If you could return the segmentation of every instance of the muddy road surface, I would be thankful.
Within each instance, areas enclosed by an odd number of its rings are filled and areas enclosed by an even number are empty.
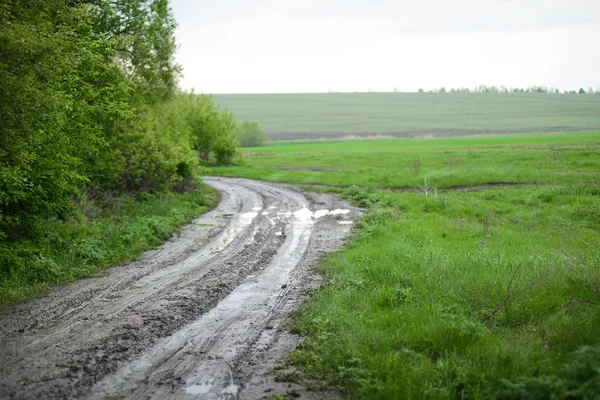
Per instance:
[[[148,398],[259,399],[293,390],[293,396],[311,397],[310,393],[289,385],[275,382],[270,371],[299,340],[285,330],[286,320],[319,281],[313,270],[322,254],[340,248],[361,212],[331,195],[308,193],[292,187],[257,181],[210,177],[204,181],[219,191],[222,197],[218,207],[196,219],[166,244],[147,253],[138,261],[109,270],[105,274],[53,289],[49,294],[0,311],[0,399],[128,398]]]

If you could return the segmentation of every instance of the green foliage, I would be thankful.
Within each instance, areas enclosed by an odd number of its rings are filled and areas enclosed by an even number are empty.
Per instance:
[[[95,23],[94,28],[112,41],[115,54],[115,62],[122,67],[128,78],[134,85],[136,89],[135,95],[141,97],[140,101],[147,103],[159,103],[167,99],[174,93],[180,68],[174,61],[174,54],[176,47],[175,40],[173,35],[176,24],[167,0],[105,0],[93,4],[89,10]]]
[[[184,224],[212,205],[215,200],[215,194],[206,187],[202,189],[189,193],[166,193],[154,195],[147,194],[135,196],[127,195],[94,200],[88,198],[81,206],[81,211],[90,214],[95,214],[93,219],[87,219],[79,213],[63,221],[55,219],[48,219],[41,222],[43,232],[33,240],[23,239],[0,244],[0,306],[23,299],[53,283],[64,283],[82,276],[88,275],[110,266],[137,258],[143,251],[159,244],[167,239]]]
[[[578,211],[600,201],[593,191],[570,190],[566,187],[494,189],[480,192],[452,192],[444,194],[445,199],[427,198],[421,193],[366,192],[353,187],[344,193],[356,202],[368,204],[369,213],[359,224],[359,234],[345,250],[327,258],[323,271],[330,282],[300,315],[295,329],[308,337],[291,359],[313,377],[337,386],[352,398],[594,398],[600,378],[598,364],[600,310],[594,288],[580,274],[574,274],[569,265],[584,259],[591,277],[598,275],[598,251],[588,245],[599,240],[598,231],[587,228]],[[522,290],[540,278],[549,268],[550,273],[545,280],[513,299],[492,319],[484,321],[506,298],[508,293]],[[549,199],[543,206],[532,198]]]
[[[227,165],[236,162],[239,157],[239,152],[237,148],[239,147],[237,125],[233,115],[226,110],[222,110],[219,106],[214,103],[211,96],[205,95],[196,95],[193,93],[187,95],[185,100],[189,111],[188,118],[191,130],[191,140],[194,148],[198,153],[203,163],[207,164],[211,163],[212,156],[217,164],[223,164]]]
[[[557,375],[541,375],[537,372],[531,376],[523,376],[511,379],[502,379],[492,391],[491,398],[500,400],[525,399],[597,399],[600,393],[600,346],[581,346],[572,356],[572,360],[560,368]]]
[[[239,131],[240,141],[241,147],[255,147],[264,146],[267,141],[267,135],[266,131],[262,128],[258,122],[252,121],[244,121],[240,124]]]
[[[0,238],[34,230],[41,218],[54,215],[63,216],[72,209],[71,198],[87,180],[81,169],[81,160],[85,155],[97,153],[102,144],[101,129],[94,121],[98,118],[112,115],[112,101],[125,90],[118,85],[107,87],[97,80],[104,75],[119,74],[115,67],[104,63],[104,58],[111,54],[109,42],[90,28],[91,20],[83,8],[71,6],[67,1],[48,2],[35,0],[27,2],[10,2],[3,5],[0,11],[0,120]]]
[[[200,181],[198,170],[200,162],[231,164],[239,159],[236,124],[231,114],[217,107],[209,97],[176,92],[176,85],[180,67],[174,62],[174,36],[175,22],[167,0],[46,1],[42,0],[11,1],[0,4],[0,163],[0,282],[24,282],[25,286],[62,281],[86,272],[87,261],[92,265],[107,265],[114,261],[101,244],[75,241],[73,245],[85,254],[80,271],[60,256],[51,255],[45,250],[49,235],[62,231],[61,224],[66,224],[74,238],[95,236],[94,230],[79,220],[76,213],[85,206],[85,197],[102,198],[108,194],[116,197],[145,193],[194,192]],[[163,240],[172,229],[158,219],[148,220],[149,236]]]

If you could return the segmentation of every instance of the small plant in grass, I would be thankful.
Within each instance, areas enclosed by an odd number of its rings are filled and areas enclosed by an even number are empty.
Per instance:
[[[412,168],[415,175],[418,175],[420,173],[421,165],[421,160],[419,155],[417,155],[413,157],[413,163]]]
[[[506,296],[500,304],[498,304],[494,310],[481,319],[481,323],[485,323],[489,321],[500,311],[505,308],[518,297],[532,290],[547,278],[551,271],[549,268],[547,271],[538,278],[530,282],[525,286],[519,290],[514,291],[513,286],[515,281],[518,276],[518,270],[514,271],[508,283]]]
[[[427,198],[431,192],[434,196],[436,198],[438,197],[437,186],[437,185],[432,186],[428,185],[427,181],[427,177],[424,177],[424,184],[416,189],[417,193],[424,195]]]
[[[549,149],[550,162],[561,162],[563,157],[563,151],[564,151],[561,147],[555,146],[550,146]]]
[[[599,257],[587,257],[583,255],[576,257],[571,257],[564,253],[561,248],[560,258],[562,259],[563,266],[572,280],[587,287],[593,298],[591,299],[576,299],[567,304],[570,304],[579,302],[584,303],[593,303],[598,304],[600,301],[600,268]]]

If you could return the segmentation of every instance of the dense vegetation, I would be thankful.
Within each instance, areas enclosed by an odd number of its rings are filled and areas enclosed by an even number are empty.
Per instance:
[[[89,238],[96,229],[93,215],[86,215],[85,210],[99,209],[98,215],[109,215],[115,198],[146,198],[140,194],[158,195],[172,192],[194,192],[199,183],[198,164],[235,162],[238,156],[237,126],[231,114],[221,109],[208,97],[178,92],[176,85],[180,68],[174,61],[174,20],[167,0],[114,0],[84,1],[9,0],[0,4],[0,179],[0,282],[3,282],[1,301],[16,297],[7,293],[7,286],[28,288],[80,274],[72,268],[85,271],[91,265],[105,265],[109,261],[64,264],[52,238],[48,243],[49,230],[61,236],[67,228],[70,240]],[[197,213],[205,203],[192,194],[179,197],[183,209],[194,205]],[[182,223],[194,214],[189,210],[173,219]]]
[[[600,208],[600,132],[577,133],[437,139],[428,140],[406,139],[376,141],[288,143],[249,150],[245,153],[254,166],[213,169],[214,173],[307,184],[317,190],[335,191],[368,210],[347,248],[327,258],[322,268],[329,282],[298,316],[294,329],[307,338],[289,361],[303,369],[313,384],[338,387],[349,398],[397,398],[594,399],[600,392]],[[298,380],[298,374],[283,375],[279,379]]]
[[[600,129],[600,96],[540,93],[459,93],[331,93],[309,94],[258,94],[214,95],[215,101],[230,110],[240,119],[257,121],[267,131],[270,140],[298,140],[347,137],[389,136],[396,137],[449,136],[497,133],[560,132]]]

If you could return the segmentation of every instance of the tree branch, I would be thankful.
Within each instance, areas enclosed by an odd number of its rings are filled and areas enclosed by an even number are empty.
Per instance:
[[[514,299],[524,293],[531,290],[543,281],[550,274],[551,270],[549,268],[540,278],[532,282],[527,286],[518,292],[514,293],[511,292],[511,287],[516,277],[516,271],[514,272],[508,285],[507,291],[508,291],[507,295],[503,302],[499,305],[489,314],[481,320],[481,323],[484,323],[489,320],[497,313],[505,307]]]

